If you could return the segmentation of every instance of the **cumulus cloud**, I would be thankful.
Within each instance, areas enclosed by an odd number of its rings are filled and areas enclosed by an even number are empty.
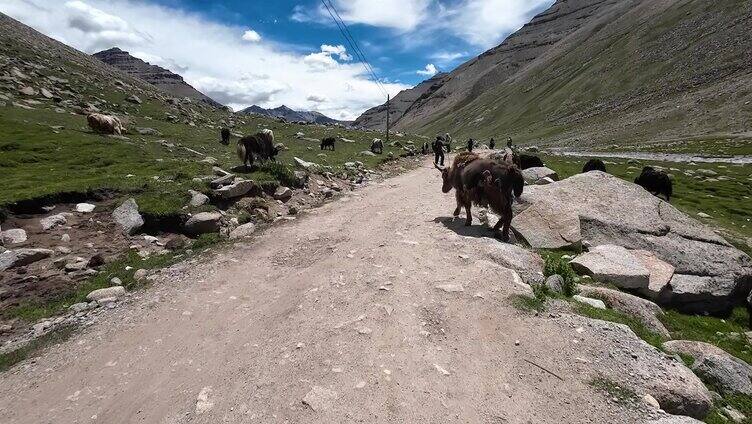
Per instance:
[[[317,103],[318,104],[323,103],[327,101],[326,97],[313,94],[310,94],[306,99],[311,102],[313,103]]]
[[[242,37],[242,40],[253,43],[256,43],[261,41],[261,36],[255,31],[250,29],[245,31]]]
[[[237,110],[256,103],[265,108],[285,104],[294,109],[305,109],[311,106],[311,93],[327,101],[318,103],[320,112],[343,119],[353,119],[365,110],[385,100],[377,84],[369,79],[361,64],[353,61],[344,47],[326,44],[312,54],[303,53],[263,40],[249,43],[237,35],[249,29],[208,20],[199,15],[138,0],[77,0],[65,2],[53,2],[46,0],[0,0],[0,11],[50,36],[87,53],[117,46],[143,59],[181,74],[187,82],[211,97]],[[393,95],[409,86],[386,82],[385,87]]]
[[[494,47],[508,34],[518,29],[528,21],[533,13],[553,4],[553,0],[465,0],[463,5],[455,10],[452,15],[451,22],[446,28],[457,36],[472,44],[486,48]]]
[[[433,64],[427,64],[424,69],[416,71],[416,74],[424,76],[432,76],[438,73],[438,71],[435,65]]]

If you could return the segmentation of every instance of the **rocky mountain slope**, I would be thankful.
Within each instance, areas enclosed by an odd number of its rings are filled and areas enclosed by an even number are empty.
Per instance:
[[[432,94],[438,89],[448,80],[449,74],[445,73],[440,73],[410,89],[404,90],[397,94],[390,102],[390,119],[392,123],[397,122],[400,118],[406,114],[408,110],[420,100],[426,98]],[[386,127],[386,113],[387,109],[386,104],[377,106],[366,111],[353,123],[354,126],[383,131]]]
[[[350,125],[350,121],[341,121],[330,118],[323,114],[315,111],[296,111],[284,105],[271,109],[266,109],[256,105],[253,105],[239,112],[240,113],[256,115],[277,119],[283,119],[288,122],[309,123],[313,123],[329,125],[335,124]]]
[[[192,99],[201,100],[214,106],[221,107],[222,105],[200,92],[184,81],[183,77],[159,66],[153,65],[130,55],[129,53],[118,48],[114,47],[94,54],[93,56],[107,64],[117,68],[133,77],[149,83],[177,97],[187,97]]]
[[[718,2],[675,0],[559,0],[548,10],[540,14],[498,46],[469,61],[438,81],[432,91],[416,98],[395,121],[395,129],[429,134],[447,130],[461,136],[483,137],[508,134],[519,140],[595,146],[630,141],[679,138],[697,135],[719,137],[748,132],[752,121],[752,92],[748,88],[752,79],[752,40],[748,35],[752,19],[752,3],[742,0],[725,0]],[[355,122],[376,122],[367,113]]]

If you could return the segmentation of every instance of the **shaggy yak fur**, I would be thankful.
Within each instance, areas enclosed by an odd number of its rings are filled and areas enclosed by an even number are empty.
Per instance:
[[[262,162],[268,160],[274,160],[276,156],[279,152],[278,148],[274,146],[274,134],[270,129],[265,129],[255,135],[243,137],[238,141],[237,148],[238,157],[243,161],[243,164],[247,169],[252,166],[256,157]]]
[[[231,134],[229,129],[225,128],[224,127],[221,131],[221,144],[225,145],[229,145],[230,139]]]
[[[469,226],[472,222],[471,209],[471,200],[467,192],[464,187],[462,180],[462,172],[467,165],[479,159],[478,154],[467,152],[461,152],[455,158],[452,165],[448,168],[435,164],[435,167],[441,171],[443,180],[442,189],[442,193],[449,193],[454,187],[456,199],[456,208],[453,214],[455,217],[459,215],[463,206],[466,210],[467,215],[465,225]]]
[[[322,138],[320,146],[322,151],[326,149],[334,151],[335,149],[335,145],[336,139],[332,137]]]
[[[533,155],[523,154],[519,154],[519,161],[515,163],[517,163],[520,169],[524,170],[535,167],[542,167],[545,165],[539,157]]]
[[[383,141],[380,139],[375,138],[372,142],[370,149],[372,153],[377,154],[382,154],[383,152]]]
[[[651,167],[644,167],[640,176],[636,177],[634,183],[641,186],[651,193],[656,196],[664,195],[667,202],[669,202],[672,195],[672,181],[666,172],[657,170]]]
[[[462,173],[462,182],[470,200],[478,206],[489,208],[501,217],[494,227],[494,231],[498,232],[502,227],[501,237],[504,242],[509,241],[509,232],[513,215],[512,210],[513,199],[522,195],[524,187],[524,179],[521,172],[517,166],[498,162],[488,159],[479,159],[466,166]]]
[[[592,171],[598,171],[607,172],[605,164],[602,160],[598,159],[590,159],[584,166],[582,172],[583,173],[589,172]]]
[[[87,121],[88,125],[95,133],[113,135],[121,135],[125,131],[121,122],[117,117],[101,114],[91,114],[87,116]]]

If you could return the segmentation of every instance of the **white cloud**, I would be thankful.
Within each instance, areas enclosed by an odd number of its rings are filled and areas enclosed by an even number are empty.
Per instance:
[[[340,119],[353,119],[366,109],[384,102],[383,95],[375,82],[369,80],[361,64],[352,61],[344,47],[324,44],[319,52],[307,55],[264,40],[250,43],[237,36],[248,29],[210,21],[198,15],[137,0],[77,0],[64,3],[45,0],[0,0],[0,11],[80,50],[90,53],[115,46],[131,52],[141,58],[180,73],[187,82],[211,97],[237,110],[255,104],[265,107],[275,107],[284,104],[294,109],[305,109],[311,106],[311,92],[326,102],[319,102],[318,111]],[[392,95],[408,87],[403,84],[390,83],[384,85]]]
[[[242,37],[242,40],[254,43],[256,43],[261,41],[261,36],[254,30],[249,29],[245,31]]]
[[[318,104],[323,103],[327,101],[326,97],[313,94],[310,94],[306,99],[311,102],[314,103]]]
[[[416,74],[424,76],[432,76],[438,73],[438,71],[435,65],[433,64],[427,64],[423,70],[420,70],[416,71]]]
[[[335,4],[345,22],[352,23],[359,23],[373,26],[391,28],[402,31],[409,31],[414,29],[424,20],[428,17],[427,11],[433,0],[381,0],[377,1],[369,0],[336,0]]]
[[[438,63],[444,65],[450,64],[458,60],[469,56],[468,52],[451,52],[442,51],[431,54],[429,57]]]

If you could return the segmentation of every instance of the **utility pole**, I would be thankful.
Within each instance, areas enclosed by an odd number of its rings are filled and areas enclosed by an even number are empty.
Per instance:
[[[389,140],[390,120],[390,96],[388,93],[387,101],[386,106],[387,104],[386,121],[386,135],[385,137],[387,146],[389,144]]]

